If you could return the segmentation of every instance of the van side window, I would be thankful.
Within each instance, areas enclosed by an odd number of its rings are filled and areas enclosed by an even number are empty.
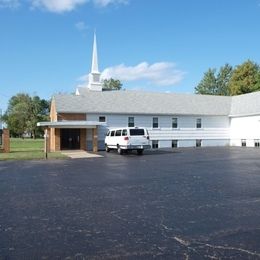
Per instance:
[[[111,131],[111,136],[115,136],[115,131]]]
[[[127,136],[127,129],[123,129],[122,134],[122,136]]]
[[[110,136],[110,131],[108,131],[106,135],[106,136]]]
[[[122,136],[121,135],[122,130],[116,130],[116,134],[114,135],[118,136]]]

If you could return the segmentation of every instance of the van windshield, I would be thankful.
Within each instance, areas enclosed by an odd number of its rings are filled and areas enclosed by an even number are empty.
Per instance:
[[[145,129],[130,129],[130,136],[138,136],[143,135],[141,136],[145,135],[144,130]]]

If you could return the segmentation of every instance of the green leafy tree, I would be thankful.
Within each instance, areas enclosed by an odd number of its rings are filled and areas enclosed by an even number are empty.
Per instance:
[[[122,82],[121,84],[120,80],[115,80],[117,79],[109,78],[111,79],[107,79],[103,80],[102,85],[103,90],[120,90],[122,87]]]
[[[3,116],[3,120],[7,125],[10,130],[11,134],[15,136],[22,136],[22,135],[27,129],[28,117],[30,101],[30,98],[28,94],[27,94],[20,93],[15,96],[14,96],[9,100],[8,107],[6,112]]]
[[[11,98],[9,101],[7,111],[3,116],[3,120],[7,125],[10,131],[13,136],[21,136],[25,133],[31,134],[35,139],[36,135],[42,135],[41,129],[36,126],[37,122],[46,120],[49,113],[49,102],[43,99],[41,99],[37,96],[31,97],[28,94],[20,93]]]
[[[233,68],[229,64],[225,64],[225,65],[221,67],[217,75],[216,84],[217,82],[217,94],[220,95],[226,96],[230,95],[229,83],[233,73]]]
[[[254,91],[260,91],[260,68],[259,70],[256,77],[257,82],[256,83],[254,89]]]
[[[31,133],[34,138],[37,136],[42,134],[42,130],[38,127],[37,126],[37,122],[43,121],[47,121],[48,120],[49,110],[50,105],[49,102],[43,99],[39,99],[41,98],[39,96],[35,96],[31,98],[30,107],[30,111],[29,118],[27,126],[27,131]]]
[[[216,95],[217,93],[217,79],[215,75],[216,71],[216,69],[211,69],[211,68],[206,72],[205,71],[204,76],[203,78],[195,89],[195,93],[199,94],[203,94]]]
[[[229,86],[231,95],[238,95],[253,92],[259,90],[260,90],[260,72],[259,65],[254,62],[248,60],[240,65],[239,65],[235,68],[231,78],[230,81]]]
[[[216,69],[211,69],[211,68],[205,73],[203,78],[195,89],[195,92],[198,94],[219,95],[225,95],[223,96],[229,95],[229,82],[233,72],[233,67],[228,64],[226,64],[220,68],[218,74]]]

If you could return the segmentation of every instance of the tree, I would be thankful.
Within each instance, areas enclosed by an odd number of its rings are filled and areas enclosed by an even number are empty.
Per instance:
[[[229,83],[233,73],[233,68],[229,64],[225,64],[225,65],[221,67],[217,76],[217,90],[218,88],[217,94],[220,95],[226,96],[230,95]]]
[[[116,80],[112,78],[108,79],[103,80],[102,84],[103,90],[120,90],[122,87],[122,82],[121,84],[120,80]]]
[[[217,92],[217,80],[215,75],[216,71],[216,69],[211,69],[211,68],[206,72],[205,71],[204,76],[203,78],[195,89],[195,93],[200,94],[204,94],[215,95]]]
[[[225,64],[225,65],[221,67],[218,73],[217,72],[215,68],[213,69],[210,68],[205,74],[204,72],[204,76],[203,78],[195,89],[195,92],[198,94],[220,95],[225,95],[223,96],[229,95],[229,82],[233,71],[232,66],[228,65],[230,64]]]
[[[14,96],[9,100],[8,107],[6,112],[3,116],[3,121],[7,123],[8,128],[9,128],[12,135],[17,136],[21,136],[27,129],[28,114],[29,110],[28,108],[30,103],[30,98],[28,94],[27,94],[20,93],[15,96]]]
[[[249,60],[248,60],[240,65],[239,65],[235,68],[231,78],[230,81],[229,86],[231,95],[238,95],[253,92],[259,90],[260,90],[260,72],[259,65]]]
[[[31,98],[30,107],[31,114],[30,112],[29,117],[29,118],[27,126],[27,131],[31,133],[33,138],[42,133],[42,130],[38,127],[37,126],[37,122],[42,121],[47,121],[48,119],[49,110],[50,104],[49,102],[43,99],[40,99],[39,96],[35,96]]]
[[[49,102],[43,99],[41,99],[37,96],[31,97],[28,94],[20,93],[10,98],[7,110],[3,117],[3,120],[7,125],[10,131],[13,136],[23,136],[24,133],[28,133],[35,138],[37,134],[42,134],[41,130],[36,126],[37,122],[47,120],[47,116],[49,112]]]

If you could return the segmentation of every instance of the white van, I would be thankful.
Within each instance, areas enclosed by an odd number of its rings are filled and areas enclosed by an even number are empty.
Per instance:
[[[143,150],[146,149],[151,149],[148,132],[146,128],[132,127],[134,128],[124,127],[126,128],[122,128],[112,129],[108,131],[105,140],[105,148],[108,153],[111,149],[117,149],[118,153],[121,154],[125,151],[132,150],[137,150],[138,155],[139,155],[143,154]]]

